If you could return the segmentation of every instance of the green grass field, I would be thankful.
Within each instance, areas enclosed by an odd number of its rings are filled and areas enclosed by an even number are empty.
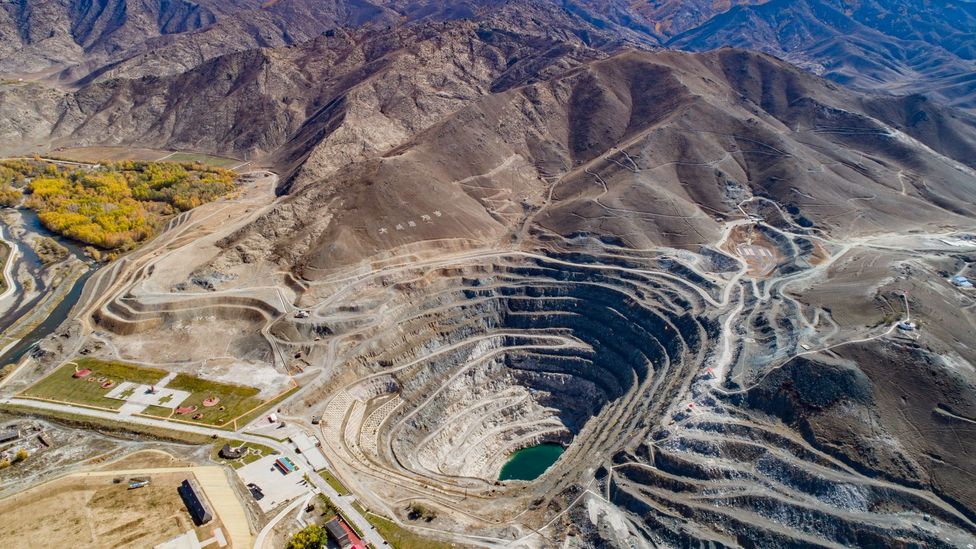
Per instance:
[[[190,397],[180,403],[180,407],[196,406],[197,412],[190,414],[170,416],[169,409],[158,407],[148,408],[143,414],[169,417],[183,421],[217,426],[222,425],[255,408],[262,405],[263,401],[257,397],[260,390],[253,387],[229,384],[206,380],[184,374],[179,374],[165,386],[170,389],[187,391],[191,393]],[[219,398],[219,405],[210,408],[204,407],[203,402],[210,397]],[[202,413],[204,417],[197,419],[192,419],[198,413]]]
[[[458,549],[466,546],[457,543],[443,542],[416,534],[399,526],[388,519],[370,513],[366,515],[367,520],[374,526],[379,534],[395,549]]]
[[[124,404],[123,400],[104,397],[112,388],[102,388],[99,380],[110,379],[117,385],[125,381],[150,385],[157,383],[169,373],[163,370],[85,357],[67,363],[25,390],[22,396],[117,410]],[[178,374],[167,384],[167,388],[189,392],[190,396],[178,405],[182,407],[197,407],[196,412],[179,415],[170,407],[152,405],[143,410],[142,415],[219,427],[232,426],[235,418],[241,417],[237,424],[242,425],[292,393],[297,387],[267,402],[257,396],[261,391],[257,388],[207,380],[185,374]],[[83,379],[73,378],[75,371],[85,368],[92,370],[92,374]],[[209,398],[216,398],[220,401],[214,406],[206,407],[202,404]],[[202,414],[201,418],[193,419],[196,414]]]
[[[215,442],[211,451],[211,459],[216,462],[221,464],[228,465],[235,469],[242,467],[247,464],[255,462],[263,457],[274,453],[273,449],[263,445],[250,442],[243,443],[245,449],[244,454],[240,459],[230,460],[225,459],[219,456],[219,452],[224,444],[229,444],[233,447],[239,447],[243,444],[240,440],[227,439],[220,439]]]
[[[264,403],[260,407],[253,409],[237,420],[238,426],[242,426],[260,417],[264,412],[286,399],[292,394],[300,388],[296,385],[287,391]]]
[[[136,366],[118,362],[104,361],[92,358],[81,358],[62,366],[24,391],[24,396],[98,407],[116,409],[122,406],[123,401],[104,397],[113,388],[102,388],[100,379],[112,379],[116,385],[126,381],[143,384],[154,384],[166,376],[167,371]],[[72,377],[77,369],[89,369],[93,372],[86,378],[81,379]]]
[[[162,418],[169,418],[173,413],[173,409],[161,406],[149,405],[143,410],[142,414]]]
[[[242,161],[235,159],[213,156],[204,154],[184,153],[176,153],[171,156],[165,158],[164,162],[175,162],[179,163],[188,162],[195,162],[212,166],[224,168],[228,168],[239,165]]]
[[[348,495],[350,492],[342,485],[340,481],[327,471],[325,469],[319,473],[322,478],[334,489],[338,492],[340,496]]]

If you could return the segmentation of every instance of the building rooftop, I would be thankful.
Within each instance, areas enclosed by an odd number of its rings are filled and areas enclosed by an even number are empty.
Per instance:
[[[949,280],[954,284],[958,286],[967,287],[972,287],[973,285],[971,281],[967,277],[960,275],[955,275]]]
[[[225,459],[237,459],[242,457],[243,453],[239,447],[231,447],[229,443],[225,443],[219,452],[219,456]]]
[[[19,429],[13,428],[6,429],[0,430],[0,443],[8,442],[19,439],[21,435]]]
[[[342,548],[350,546],[348,532],[341,522],[340,518],[335,518],[328,522],[327,522],[325,526],[329,536],[339,543]]]

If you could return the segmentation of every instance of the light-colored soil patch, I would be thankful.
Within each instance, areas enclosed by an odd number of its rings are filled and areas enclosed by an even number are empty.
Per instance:
[[[230,168],[238,165],[242,163],[240,160],[203,154],[187,153],[177,153],[165,159],[165,161],[178,162],[195,162],[218,167]]]
[[[827,260],[830,256],[830,253],[825,249],[823,245],[816,241],[812,241],[813,243],[814,249],[809,260],[810,264],[815,266],[820,264]]]
[[[191,467],[196,464],[173,456],[166,452],[158,450],[144,450],[131,453],[100,468],[103,471],[158,468]]]
[[[203,154],[144,148],[112,147],[81,147],[77,148],[68,148],[50,152],[49,157],[79,162],[93,163],[130,160],[137,161],[197,162],[218,167],[231,167],[240,165],[243,161],[237,159]]]
[[[219,320],[213,316],[201,316],[200,318],[175,321],[151,330],[142,335],[126,337],[124,343],[120,345],[120,358],[138,360],[153,356],[156,362],[173,362],[214,360],[217,367],[223,362],[229,364],[229,368],[240,367],[242,361],[233,357],[257,353],[270,356],[270,349],[266,341],[259,335],[260,324],[246,320]]]
[[[96,162],[129,160],[144,161],[155,161],[173,153],[171,151],[143,148],[113,147],[82,147],[78,148],[70,148],[53,151],[49,154],[51,157],[79,162]]]
[[[734,228],[729,235],[725,245],[725,250],[742,259],[749,266],[748,275],[755,277],[766,277],[775,269],[781,259],[781,255],[774,245],[763,235],[751,226],[740,226]]]
[[[100,548],[149,547],[173,537],[192,528],[192,521],[177,492],[177,486],[189,475],[178,472],[132,475],[152,479],[149,486],[133,490],[128,487],[129,476],[122,470],[118,474],[74,475],[45,484],[0,501],[0,545],[7,547],[56,548]],[[205,540],[219,524],[218,519],[198,529],[198,534]],[[114,483],[115,478],[124,478],[120,483]]]

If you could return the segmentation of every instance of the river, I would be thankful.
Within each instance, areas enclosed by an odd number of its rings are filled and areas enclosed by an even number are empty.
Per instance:
[[[0,357],[0,365],[18,362],[37,342],[46,337],[68,318],[71,309],[80,296],[84,285],[99,265],[85,255],[81,246],[44,228],[34,211],[26,209],[15,209],[16,214],[20,216],[23,228],[26,229],[25,238],[33,234],[54,239],[76,257],[88,265],[88,269],[75,281],[71,289],[62,300],[41,323],[36,326],[23,338]],[[40,293],[29,301],[23,302],[24,290],[19,281],[12,281],[15,293],[14,302],[0,317],[0,332],[6,331],[41,302],[46,293],[51,290],[44,282],[42,275],[44,268],[40,258],[30,245],[22,239],[13,238],[10,227],[3,223],[0,228],[5,239],[17,247],[16,267],[12,272],[16,273],[21,265],[26,266]]]

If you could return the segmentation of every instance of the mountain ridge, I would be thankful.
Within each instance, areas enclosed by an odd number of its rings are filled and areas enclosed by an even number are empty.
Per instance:
[[[971,109],[976,105],[976,60],[973,49],[976,38],[976,4],[969,2],[945,2],[925,3],[903,0],[888,5],[881,2],[848,2],[844,0],[773,0],[756,6],[737,6],[713,18],[703,25],[673,37],[667,42],[667,46],[699,51],[728,46],[759,50],[776,55],[835,81],[864,90],[901,94],[924,93],[948,104]]]

